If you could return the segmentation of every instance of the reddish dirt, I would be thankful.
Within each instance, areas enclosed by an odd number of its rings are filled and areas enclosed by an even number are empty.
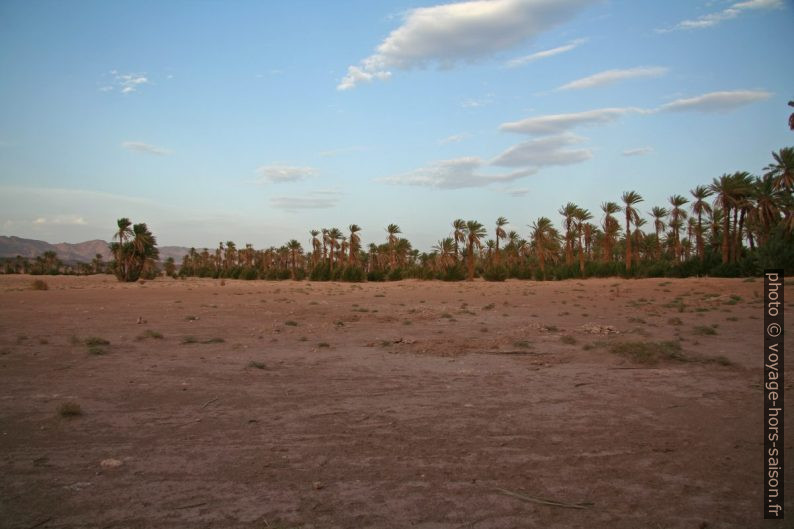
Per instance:
[[[594,280],[557,282],[453,283],[411,281],[356,284],[157,279],[143,284],[119,284],[109,276],[44,278],[50,290],[33,290],[30,276],[0,276],[0,527],[180,528],[191,527],[290,528],[478,528],[762,528],[762,281],[703,279]],[[613,343],[677,341],[689,361],[666,360],[650,367],[609,351]],[[794,477],[794,431],[787,421],[787,477]],[[91,336],[108,340],[104,355],[91,354],[84,341]],[[80,405],[83,415],[64,419],[57,409],[68,400]],[[569,508],[526,501],[526,497],[548,499],[585,508]],[[582,329],[612,326],[618,333],[592,334]],[[794,519],[794,503],[785,506]]]

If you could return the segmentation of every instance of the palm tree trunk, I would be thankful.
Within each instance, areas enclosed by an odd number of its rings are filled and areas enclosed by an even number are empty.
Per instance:
[[[627,274],[631,269],[631,262],[632,254],[631,241],[630,220],[630,216],[628,212],[626,214],[626,268]]]
[[[723,215],[723,223],[722,246],[722,263],[727,264],[730,259],[729,239],[730,227],[730,209],[726,206]]]

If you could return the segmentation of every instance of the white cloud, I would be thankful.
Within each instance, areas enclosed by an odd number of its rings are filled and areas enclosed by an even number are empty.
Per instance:
[[[461,102],[461,108],[476,108],[485,106],[493,103],[493,94],[490,93],[480,98],[469,98]]]
[[[125,141],[120,145],[124,148],[135,152],[160,156],[168,155],[172,154],[170,150],[159,147],[141,142],[133,141]]]
[[[391,72],[387,71],[381,71],[369,72],[361,68],[354,66],[349,66],[348,71],[346,75],[336,88],[339,90],[345,90],[350,89],[363,82],[370,82],[375,79],[381,80],[385,80],[391,77]]]
[[[616,120],[629,113],[645,113],[649,111],[633,107],[605,108],[573,113],[547,115],[529,118],[513,122],[502,123],[499,130],[510,132],[541,135],[548,134],[556,134],[568,131],[576,127],[584,125],[605,124]]]
[[[36,218],[32,223],[37,226],[50,225],[86,225],[87,223],[82,216],[74,215],[59,215],[50,218],[42,217]]]
[[[99,89],[100,91],[107,92],[117,90],[124,94],[128,94],[136,91],[141,86],[150,82],[146,74],[127,73],[125,74],[121,73],[116,70],[112,70],[108,73],[112,76],[110,81],[102,85]]]
[[[683,20],[671,28],[662,29],[658,29],[657,32],[662,33],[678,30],[685,30],[702,29],[712,27],[724,21],[736,18],[744,12],[749,10],[772,9],[777,9],[782,8],[784,4],[782,0],[748,0],[733,4],[729,7],[721,11],[710,13],[694,19]]]
[[[590,88],[616,82],[622,80],[637,78],[658,77],[665,75],[668,71],[667,67],[639,67],[627,69],[613,69],[597,73],[590,76],[573,81],[559,87],[558,90],[574,90]]]
[[[766,99],[772,96],[770,92],[758,90],[737,90],[733,91],[723,91],[713,92],[690,98],[684,98],[675,100],[658,107],[662,111],[688,111],[711,112],[725,112],[750,103]]]
[[[463,157],[455,159],[438,161],[407,173],[381,178],[377,180],[384,183],[430,187],[442,189],[455,189],[486,186],[490,184],[508,182],[528,176],[538,171],[534,168],[524,169],[508,173],[496,174],[485,174],[481,170],[487,163],[478,157]]]
[[[654,152],[654,149],[651,147],[641,147],[637,148],[629,149],[623,151],[621,155],[629,157],[634,156],[642,156],[650,154]]]
[[[514,167],[537,167],[559,165],[569,165],[583,162],[593,157],[592,151],[588,149],[572,149],[566,148],[584,142],[586,138],[566,133],[526,141],[509,148],[492,160],[491,165]]]
[[[360,83],[390,77],[392,68],[404,70],[435,64],[441,68],[450,68],[460,62],[470,62],[509,48],[534,37],[573,18],[576,14],[597,0],[475,0],[414,9],[407,13],[401,26],[394,30],[376,49],[375,53],[362,61],[359,66],[349,66],[347,73],[337,87],[340,91],[350,89]]]
[[[550,49],[541,51],[528,55],[512,59],[505,63],[505,66],[509,68],[516,68],[537,60],[550,57],[570,51],[574,49],[587,41],[587,39],[576,39],[568,44]]]
[[[306,209],[325,209],[335,207],[339,201],[340,195],[338,191],[315,191],[299,196],[280,196],[271,198],[270,203],[273,208],[291,211]]]
[[[279,183],[300,181],[317,174],[316,168],[308,167],[303,167],[283,165],[260,166],[256,171],[260,176],[256,183]]]
[[[442,145],[461,142],[469,137],[469,134],[457,134],[449,136],[438,141],[438,143]]]

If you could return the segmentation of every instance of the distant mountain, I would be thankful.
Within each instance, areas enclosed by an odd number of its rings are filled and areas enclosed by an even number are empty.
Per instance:
[[[21,256],[28,258],[34,258],[41,255],[47,251],[54,251],[60,260],[66,262],[77,262],[90,263],[94,258],[96,254],[100,254],[105,261],[111,260],[112,256],[107,242],[100,240],[93,240],[75,244],[65,243],[51,244],[43,241],[28,239],[12,236],[0,236],[0,258]],[[182,257],[188,253],[188,248],[173,246],[163,246],[158,248],[160,252],[160,260],[163,261],[172,256],[177,263],[181,263]]]

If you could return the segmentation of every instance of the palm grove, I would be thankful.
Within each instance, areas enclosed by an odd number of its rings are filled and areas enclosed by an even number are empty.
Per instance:
[[[344,231],[337,228],[311,230],[308,249],[294,239],[279,247],[256,250],[249,243],[240,249],[232,240],[212,250],[192,248],[181,263],[180,276],[222,277],[246,279],[395,280],[406,278],[458,280],[482,277],[488,280],[521,279],[561,279],[575,277],[623,275],[629,277],[706,275],[733,276],[758,274],[764,267],[794,268],[794,216],[794,148],[788,147],[772,153],[773,159],[760,178],[745,171],[722,175],[707,185],[698,185],[685,194],[671,195],[667,203],[648,208],[640,192],[625,191],[618,200],[603,202],[596,213],[569,202],[559,209],[560,229],[547,216],[532,221],[527,238],[508,228],[508,220],[500,216],[491,227],[477,221],[453,220],[448,236],[439,240],[428,253],[415,250],[396,224],[386,226],[383,242],[361,245],[360,226],[353,224]],[[116,275],[129,281],[145,270],[155,240],[142,224],[142,234],[135,232],[125,243],[120,230],[113,254],[118,251]],[[173,263],[166,272],[175,275]]]

